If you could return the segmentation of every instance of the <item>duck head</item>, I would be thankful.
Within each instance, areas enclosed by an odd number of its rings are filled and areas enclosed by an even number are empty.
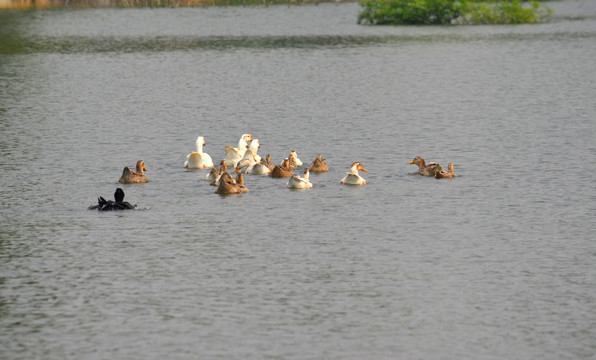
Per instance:
[[[202,147],[207,145],[206,144],[206,143],[203,136],[198,136],[196,142],[197,152],[202,153]]]
[[[144,161],[142,160],[138,160],[136,166],[136,171],[140,173],[141,174],[143,174],[143,171],[147,171],[146,167],[145,169]]]
[[[303,170],[305,171],[304,172],[303,179],[308,180],[309,180],[309,169],[307,168]]]
[[[220,163],[220,170],[222,173],[226,173],[228,172],[227,167],[225,160],[221,160]]]
[[[354,162],[351,167],[351,171],[356,174],[357,174],[359,170],[366,172],[368,171],[362,166],[363,165],[359,162]]]
[[[244,186],[244,178],[242,174],[243,173],[238,173],[236,177],[236,184],[240,186]]]
[[[416,156],[413,160],[408,163],[411,164],[415,164],[419,166],[419,168],[422,168],[426,166],[425,161],[422,157],[418,156]]]
[[[122,203],[125,195],[122,189],[121,188],[117,188],[114,194],[115,202],[118,203]]]
[[[251,143],[249,147],[249,149],[254,153],[252,154],[256,154],[259,148],[260,148],[260,144],[258,139],[253,139]]]

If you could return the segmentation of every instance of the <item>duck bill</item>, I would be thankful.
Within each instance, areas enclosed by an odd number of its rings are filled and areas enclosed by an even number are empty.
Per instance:
[[[410,164],[414,164],[414,160],[413,160],[408,163]]]
[[[363,168],[359,169],[365,172],[367,172],[367,170],[366,169],[362,167]]]

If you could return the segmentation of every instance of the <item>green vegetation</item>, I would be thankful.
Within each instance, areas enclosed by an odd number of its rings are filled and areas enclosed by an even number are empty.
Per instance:
[[[362,9],[357,22],[361,24],[384,25],[433,24],[516,24],[545,22],[553,16],[553,10],[542,5],[537,1],[530,1],[527,6],[520,0],[391,0],[368,0],[360,3]]]

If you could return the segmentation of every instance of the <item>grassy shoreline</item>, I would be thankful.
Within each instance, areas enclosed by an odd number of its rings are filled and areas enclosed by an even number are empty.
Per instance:
[[[492,24],[526,24],[547,22],[555,13],[550,8],[542,5],[538,0],[530,0],[526,2],[522,0],[370,0],[360,2],[362,10],[358,18],[358,24],[375,25],[469,25]]]

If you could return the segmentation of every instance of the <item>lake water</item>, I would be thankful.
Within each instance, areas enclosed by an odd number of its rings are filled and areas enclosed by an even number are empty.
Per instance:
[[[596,181],[591,167],[596,159],[596,1],[548,2],[558,16],[549,24],[506,26],[367,27],[357,25],[358,4],[328,4],[295,7],[136,9],[97,9],[0,13],[0,220],[0,358],[7,359],[585,359],[596,357]],[[246,175],[247,194],[221,197],[202,179],[207,171],[185,171],[182,163],[200,134],[206,138],[205,150],[216,161],[223,158],[225,144],[236,145],[241,134],[250,133],[261,141],[260,155],[270,153],[277,164],[294,149],[307,165],[321,152],[332,170],[312,177],[313,190],[289,191],[283,179]],[[150,183],[123,186],[127,201],[139,205],[136,211],[101,213],[87,209],[100,195],[111,199],[124,166],[131,166],[143,158]],[[458,178],[441,180],[413,175],[415,155],[444,165],[453,161]],[[363,163],[368,184],[361,188],[338,184],[355,160]]]

